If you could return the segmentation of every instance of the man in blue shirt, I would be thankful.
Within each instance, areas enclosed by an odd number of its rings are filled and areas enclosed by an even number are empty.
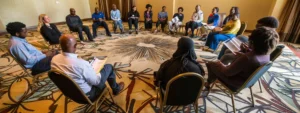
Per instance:
[[[111,34],[105,21],[105,16],[103,12],[99,12],[99,10],[96,6],[95,11],[96,12],[92,15],[93,23],[92,27],[93,29],[93,36],[94,38],[97,37],[97,29],[99,26],[103,26],[106,32],[107,37],[108,36],[111,36]]]
[[[45,54],[35,48],[35,47],[28,43],[26,39],[27,33],[26,25],[20,22],[11,22],[13,23],[9,23],[6,27],[7,32],[11,34],[12,37],[11,38],[8,43],[8,49],[9,51],[12,55],[12,57],[15,57],[24,67],[32,70],[32,75],[36,75],[43,72],[50,70],[50,64],[53,56],[57,54],[57,51],[51,51]]]
[[[113,22],[114,26],[113,28],[114,32],[115,34],[116,32],[117,27],[118,25],[121,32],[122,35],[123,31],[123,27],[121,17],[120,11],[118,10],[115,4],[113,4],[112,7],[113,8],[110,13],[111,17],[111,19],[112,19],[114,23]]]

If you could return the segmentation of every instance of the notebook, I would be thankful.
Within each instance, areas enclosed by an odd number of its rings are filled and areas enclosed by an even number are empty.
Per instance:
[[[92,65],[93,68],[96,73],[99,74],[101,69],[103,68],[106,62],[107,58],[107,56],[96,56],[98,57],[93,57],[93,59],[89,60],[91,65]]]
[[[241,46],[242,42],[236,38],[231,38],[233,39],[229,39],[223,42],[224,45],[234,54],[236,53],[234,52],[239,52],[240,50],[240,44]]]

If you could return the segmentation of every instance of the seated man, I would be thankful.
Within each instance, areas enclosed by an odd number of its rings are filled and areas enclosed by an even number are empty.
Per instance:
[[[116,32],[117,27],[118,25],[121,32],[122,35],[123,31],[123,24],[122,23],[120,11],[118,10],[115,4],[112,5],[113,8],[110,13],[111,13],[111,18],[113,21],[114,26],[113,29],[115,34]]]
[[[185,36],[188,36],[189,29],[190,29],[192,33],[190,37],[193,38],[194,38],[194,30],[197,29],[197,28],[202,26],[203,16],[203,10],[202,12],[201,7],[200,5],[196,5],[195,10],[195,12],[193,13],[190,21],[186,23],[185,30]]]
[[[265,17],[263,18],[262,18],[257,21],[256,28],[263,27],[269,27],[274,29],[278,28],[279,24],[279,21],[274,17]],[[236,55],[235,55],[228,50],[225,46],[223,46],[219,54],[218,59],[220,59],[221,62],[225,64],[229,64],[230,63],[236,59]],[[249,51],[248,46],[249,45],[248,42],[248,37],[242,35],[235,37],[238,39],[242,42],[244,43],[241,45],[241,49],[242,51],[240,52],[245,52]]]
[[[183,8],[181,7],[178,8],[178,13],[176,13],[173,15],[173,19],[171,21],[170,20],[168,24],[169,26],[169,30],[171,33],[172,34],[174,33],[172,32],[177,32],[178,29],[181,24],[182,26],[183,18],[184,20]],[[175,27],[175,31],[174,29]]]
[[[55,24],[50,24],[50,19],[46,14],[43,18],[42,16],[42,20],[44,24],[43,25],[40,29],[40,32],[43,37],[52,45],[53,44],[59,44],[59,39],[61,35],[61,33],[57,28]]]
[[[36,75],[46,71],[50,70],[50,63],[53,56],[57,54],[57,51],[49,51],[48,53],[44,54],[40,51],[35,48],[35,47],[28,43],[26,39],[27,33],[26,25],[22,23],[18,22],[11,22],[13,23],[9,23],[6,27],[7,32],[11,34],[12,37],[11,38],[8,43],[8,47],[9,51],[12,55],[15,58],[26,68],[31,69],[32,73],[32,75]]]
[[[62,35],[60,39],[60,43],[63,53],[59,54],[52,59],[51,64],[51,69],[56,70],[62,71],[63,72],[74,80],[88,97],[92,100],[93,100],[102,92],[100,92],[105,85],[105,83],[107,80],[112,90],[114,95],[115,95],[119,94],[124,87],[124,83],[122,82],[118,84],[116,82],[116,76],[113,70],[113,65],[109,64],[104,65],[103,69],[97,74],[94,70],[92,66],[89,62],[79,58],[77,58],[77,54],[75,54],[76,50],[76,44],[77,46],[76,40],[73,35],[67,34],[63,35]]]
[[[108,36],[112,36],[105,21],[105,16],[103,12],[99,12],[99,10],[96,6],[95,11],[96,12],[92,15],[93,23],[92,27],[93,29],[93,36],[94,38],[97,37],[97,29],[99,26],[103,26],[106,32],[107,37]]]
[[[161,29],[164,33],[164,28],[167,23],[168,19],[168,13],[166,11],[166,6],[163,6],[162,9],[162,11],[158,13],[158,19],[156,24],[156,28],[155,32],[159,31],[158,30],[159,25],[161,24]]]
[[[81,40],[81,42],[84,40],[82,32],[83,30],[87,36],[89,40],[89,41],[93,41],[93,39],[88,26],[84,26],[79,16],[76,15],[76,12],[74,8],[70,8],[70,13],[66,18],[66,22],[70,30],[74,32],[78,32],[80,40]]]

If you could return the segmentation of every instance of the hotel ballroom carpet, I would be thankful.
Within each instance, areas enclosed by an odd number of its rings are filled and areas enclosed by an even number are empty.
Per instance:
[[[84,46],[79,44],[77,52],[81,58],[86,58],[92,56],[108,56],[108,63],[112,64],[117,77],[117,82],[125,82],[125,89],[118,95],[113,97],[115,103],[112,102],[108,95],[103,105],[99,108],[100,112],[105,112],[150,113],[154,113],[159,111],[159,107],[155,107],[156,97],[155,88],[153,84],[153,72],[156,71],[164,60],[169,59],[177,47],[176,45],[180,35],[171,36],[163,33],[153,34],[146,31],[141,31],[139,35],[131,34],[133,35],[126,34],[120,35],[115,33],[111,39],[101,34],[94,43],[86,43]],[[0,112],[24,113],[30,112],[41,113],[83,112],[87,105],[78,104],[70,100],[65,101],[65,97],[57,87],[50,80],[47,75],[42,76],[37,89],[31,89],[32,78],[27,76],[17,64],[9,55],[6,49],[9,35],[1,35],[0,41]],[[271,69],[260,79],[262,83],[263,92],[261,94],[257,83],[253,86],[255,101],[255,107],[251,107],[251,98],[249,89],[242,90],[235,98],[236,108],[238,112],[273,113],[293,113],[300,112],[300,59],[292,53],[288,47],[285,47],[284,51],[280,57],[275,61]],[[214,87],[213,91],[206,97],[202,97],[198,99],[199,103],[198,107],[200,112],[214,113],[233,112],[231,101],[230,97],[218,88]],[[27,40],[36,47],[42,50],[46,50],[47,48],[45,41],[37,31],[29,31]],[[204,43],[195,41],[196,52],[199,59],[205,58],[212,60],[216,55],[213,53],[202,51],[199,47]],[[184,113],[195,112],[192,105],[166,108],[172,113]],[[66,25],[57,25],[62,32],[68,32]],[[103,28],[100,28],[98,33],[104,34]],[[90,26],[91,22],[84,22]],[[127,22],[124,24],[127,29]]]

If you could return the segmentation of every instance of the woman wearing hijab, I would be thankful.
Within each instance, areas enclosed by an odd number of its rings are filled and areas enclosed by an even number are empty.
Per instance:
[[[196,60],[197,58],[194,49],[194,43],[192,39],[183,37],[178,41],[178,47],[172,58],[162,63],[158,71],[155,75],[155,81],[154,81],[157,86],[158,82],[159,81],[160,81],[160,85],[165,89],[167,84],[169,80],[178,75],[187,72],[194,72],[202,75],[203,77],[205,74],[204,70],[202,67]]]

